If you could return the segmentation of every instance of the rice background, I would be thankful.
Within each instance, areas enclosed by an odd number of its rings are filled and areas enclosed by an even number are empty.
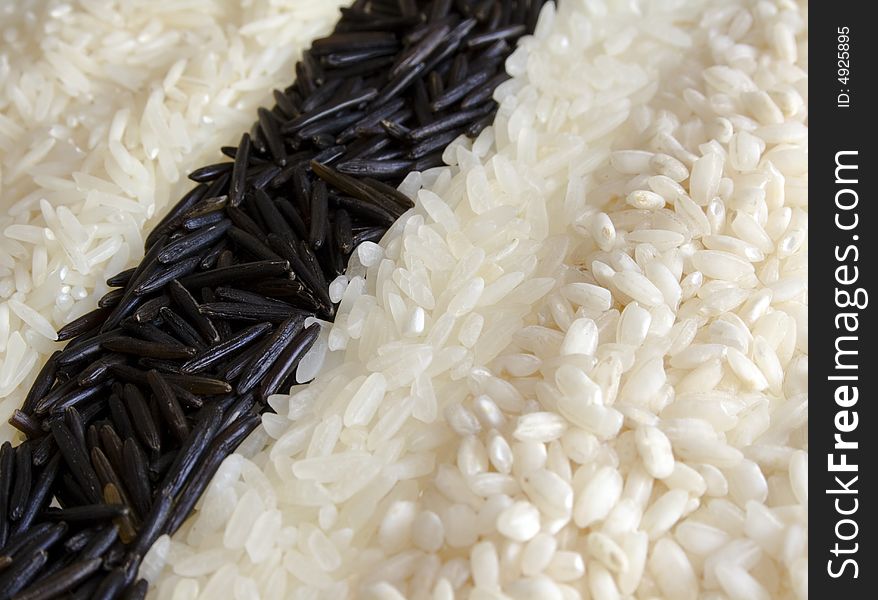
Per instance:
[[[318,383],[272,400],[276,414],[224,465],[193,518],[173,540],[161,538],[145,562],[154,597],[193,598],[231,589],[236,597],[337,594],[379,598],[528,597],[613,599],[627,593],[643,598],[807,598],[807,172],[807,8],[794,2],[612,2],[570,0],[506,64],[516,78],[497,93],[502,103],[496,124],[473,143],[456,144],[447,154],[451,168],[413,177],[402,187],[420,201],[381,244],[364,246],[335,294],[342,299],[339,322],[321,338],[321,356],[308,363]],[[89,309],[106,290],[102,280],[138,259],[149,221],[183,190],[185,170],[209,162],[247,127],[273,87],[288,84],[298,51],[335,22],[337,2],[226,2],[7,4],[0,61],[0,298],[0,418],[6,419],[53,347],[52,330]],[[591,415],[570,412],[557,392],[596,393],[564,360],[592,376],[613,401],[597,408],[605,428],[584,429]],[[560,356],[597,344],[631,361],[624,374]],[[463,259],[474,239],[498,263],[481,271]],[[490,286],[494,295],[511,285],[513,299],[484,310],[478,300]],[[709,238],[673,258],[681,223],[685,234]],[[655,196],[674,197],[677,183],[687,197],[662,214]],[[533,466],[555,499],[528,488]],[[671,317],[659,306],[679,290],[683,306]],[[646,268],[660,253],[675,282]],[[419,361],[432,362],[429,376],[407,380]],[[654,164],[641,150],[675,157]],[[775,85],[769,103],[756,92]],[[391,495],[379,495],[395,476]],[[462,221],[466,235],[450,235]]]

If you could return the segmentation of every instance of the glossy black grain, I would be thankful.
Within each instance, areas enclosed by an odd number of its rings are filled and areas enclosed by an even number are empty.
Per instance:
[[[254,358],[246,366],[236,386],[237,394],[244,394],[257,386],[259,382],[268,371],[283,351],[291,342],[298,332],[302,329],[304,322],[304,317],[299,314],[281,323],[277,329],[270,337],[263,354]]]
[[[169,283],[168,290],[172,299],[181,309],[184,314],[188,317],[203,339],[210,343],[219,341],[220,337],[215,325],[199,310],[199,304],[188,290],[176,280]]]

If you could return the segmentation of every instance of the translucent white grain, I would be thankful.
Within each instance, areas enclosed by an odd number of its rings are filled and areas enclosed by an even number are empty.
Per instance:
[[[573,509],[573,516],[577,526],[583,528],[606,517],[621,495],[623,484],[622,476],[613,467],[601,467],[591,477],[581,490],[577,490],[577,496]]]
[[[683,181],[689,177],[689,172],[686,166],[681,162],[672,156],[662,153],[658,153],[653,156],[650,161],[650,165],[656,174],[667,177],[675,182],[679,182]]]
[[[694,162],[690,175],[690,193],[692,200],[701,206],[706,206],[708,202],[716,196],[718,192],[724,162],[723,157],[715,153],[709,153]]]
[[[613,274],[612,282],[620,291],[639,303],[649,307],[656,306],[662,303],[664,298],[660,290],[647,278],[642,274],[631,271],[624,271]]]
[[[728,348],[727,355],[728,362],[732,370],[749,390],[758,391],[766,389],[769,385],[763,373],[749,358],[744,355],[736,348]]]
[[[8,302],[9,307],[14,314],[18,316],[21,320],[29,325],[42,336],[50,340],[56,340],[57,336],[54,328],[45,317],[29,306],[14,298],[10,298]]]
[[[599,334],[597,326],[593,320],[588,318],[581,318],[572,322],[566,333],[560,348],[560,352],[561,356],[573,354],[594,355],[598,345],[598,338]]]
[[[450,301],[447,309],[448,313],[454,317],[459,317],[468,313],[475,308],[482,293],[485,288],[485,281],[480,277],[476,277],[463,285],[454,297]]]
[[[656,543],[651,552],[648,564],[650,572],[656,582],[664,597],[682,600],[695,600],[698,596],[698,587],[696,578],[693,568],[684,551],[674,542],[666,537]]]
[[[648,170],[652,159],[655,155],[650,152],[639,150],[621,150],[613,152],[610,156],[610,163],[618,172],[626,174],[639,174]]]
[[[758,166],[761,156],[765,149],[765,143],[763,139],[757,137],[746,131],[741,131],[733,135],[730,144],[729,160],[732,167],[740,171],[747,171],[755,169]]]
[[[654,478],[661,479],[667,477],[674,471],[674,459],[670,441],[661,430],[654,427],[645,426],[637,429],[635,435],[637,450],[646,469]]]
[[[540,533],[526,543],[521,556],[521,568],[524,575],[529,577],[536,575],[545,569],[549,565],[556,550],[558,543],[555,537],[545,533]]]
[[[616,237],[616,231],[610,219],[605,213],[601,212],[591,218],[589,226],[591,234],[595,241],[601,249],[607,251],[613,247]]]
[[[497,519],[497,528],[498,532],[510,539],[520,542],[525,542],[531,539],[540,531],[540,513],[530,502],[519,501],[514,503],[508,508],[501,512]]]
[[[537,412],[519,416],[513,435],[515,438],[521,441],[527,441],[548,442],[560,438],[567,427],[567,421],[559,415],[549,412]]]
[[[683,514],[689,498],[686,490],[672,489],[656,499],[644,513],[639,527],[649,535],[650,540],[657,540],[673,527]]]
[[[691,259],[694,267],[706,276],[715,279],[730,281],[736,281],[754,273],[754,268],[751,263],[744,259],[730,253],[716,250],[701,250],[694,253]]]
[[[365,379],[349,403],[344,415],[344,423],[346,427],[368,424],[374,416],[387,388],[386,379],[382,373],[374,373]]]
[[[587,283],[571,283],[566,285],[562,288],[562,292],[567,299],[576,304],[590,311],[598,313],[609,310],[612,304],[612,296],[609,290],[600,286]]]
[[[771,594],[754,578],[744,569],[738,566],[732,565],[719,565],[716,569],[716,576],[722,588],[731,600],[770,600]]]

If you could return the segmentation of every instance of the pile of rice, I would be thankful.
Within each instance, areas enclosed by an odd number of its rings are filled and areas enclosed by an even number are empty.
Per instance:
[[[788,0],[566,1],[545,7],[534,37],[523,40],[506,65],[513,79],[499,87],[497,122],[471,143],[460,139],[445,152],[449,166],[411,175],[400,188],[418,202],[378,244],[363,244],[332,291],[341,301],[338,317],[308,358],[315,382],[270,398],[275,413],[223,464],[192,518],[173,539],[160,538],[141,567],[156,598],[471,598],[748,600],[807,598],[807,7]]]
[[[284,87],[294,80],[294,63],[313,38],[329,33],[338,17],[338,8],[350,0],[249,0],[238,3],[219,0],[129,1],[91,0],[76,2],[23,0],[0,5],[0,288],[0,440],[11,439],[14,432],[5,421],[22,400],[39,368],[56,347],[54,330],[92,309],[107,289],[103,280],[137,262],[143,253],[143,237],[157,217],[192,184],[185,179],[186,171],[218,159],[220,146],[236,141],[255,119],[257,107],[266,104],[274,87]]]

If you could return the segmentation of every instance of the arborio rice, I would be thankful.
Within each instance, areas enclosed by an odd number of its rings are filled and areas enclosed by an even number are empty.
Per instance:
[[[400,188],[418,201],[378,245],[363,244],[333,292],[342,299],[339,314],[299,372],[319,374],[313,383],[270,398],[276,414],[224,463],[193,517],[174,539],[161,538],[146,558],[142,573],[154,582],[154,598],[436,598],[751,599],[807,597],[807,121],[806,8],[791,2],[568,2],[545,6],[534,38],[524,40],[506,65],[513,78],[495,93],[501,105],[495,124],[471,144],[457,141],[446,153],[450,167],[412,174]]]
[[[233,142],[251,123],[258,107],[271,97],[271,88],[288,85],[301,50],[332,27],[345,0],[252,0],[240,3],[205,0],[178,2],[36,1],[5,2],[0,13],[0,209],[0,439],[10,439],[14,433],[5,420],[19,406],[38,369],[55,348],[55,329],[93,309],[108,288],[103,280],[139,260],[143,251],[142,232],[187,185],[184,169],[216,159],[221,144]]]

